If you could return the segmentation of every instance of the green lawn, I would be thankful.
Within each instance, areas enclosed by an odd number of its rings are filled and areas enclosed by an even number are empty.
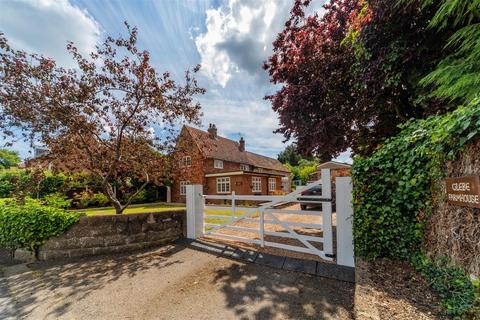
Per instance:
[[[231,210],[211,209],[206,209],[204,212],[205,215],[214,215],[229,216],[233,216],[233,212]],[[221,217],[217,218],[205,218],[205,223],[215,224],[220,225],[224,223],[229,221],[229,219]],[[238,217],[246,213],[246,211],[241,210],[241,207],[237,207],[236,214],[237,218]],[[254,218],[259,217],[260,213],[254,213],[249,217]],[[213,228],[214,227],[208,226],[206,228],[207,231]]]
[[[185,205],[181,204],[163,203],[148,203],[146,204],[139,204],[131,205],[125,209],[124,213],[127,214],[143,213],[154,212],[158,212],[174,210],[180,210],[185,209]],[[85,209],[73,210],[71,211],[84,212],[89,216],[94,215],[108,215],[115,214],[115,210],[112,206],[107,208],[91,208]]]

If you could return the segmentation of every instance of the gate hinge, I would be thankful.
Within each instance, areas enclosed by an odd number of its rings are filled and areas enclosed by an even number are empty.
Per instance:
[[[337,256],[334,254],[325,254],[326,257],[330,258],[334,258]]]

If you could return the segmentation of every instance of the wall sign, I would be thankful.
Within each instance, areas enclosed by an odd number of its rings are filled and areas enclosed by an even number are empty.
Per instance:
[[[448,203],[456,205],[469,207],[480,208],[480,176],[464,176],[466,177],[452,178],[446,178],[446,186],[448,201]]]

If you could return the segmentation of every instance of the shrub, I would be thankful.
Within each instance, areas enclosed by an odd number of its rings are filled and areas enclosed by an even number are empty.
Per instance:
[[[137,203],[142,203],[146,201],[147,193],[145,189],[143,189],[136,195],[132,202]]]
[[[109,200],[107,196],[103,193],[99,192],[96,193],[92,195],[90,204],[92,204],[96,206],[102,207],[106,206],[109,202]]]
[[[448,264],[446,259],[439,258],[434,261],[432,261],[422,254],[418,254],[411,260],[412,264],[426,279],[431,287],[441,296],[443,305],[447,311],[447,314],[455,318],[459,318],[466,314],[474,305],[476,297],[476,288],[468,275],[460,269],[454,266]]]
[[[60,235],[72,225],[78,221],[80,217],[80,213],[67,212],[61,209],[42,205],[40,202],[28,199],[24,204],[19,204],[14,201],[8,201],[0,204],[0,246],[12,250],[19,248],[35,251],[50,237]]]
[[[31,178],[25,170],[13,169],[7,170],[0,170],[0,198],[6,198],[15,196],[17,193],[17,191],[22,191],[30,189],[26,186],[30,184]]]
[[[61,208],[63,209],[68,208],[71,206],[72,200],[67,198],[63,195],[59,193],[53,193],[48,195],[43,198],[43,202],[45,205],[57,208]]]
[[[5,204],[10,202],[14,202],[17,201],[13,198],[0,198],[0,205]]]
[[[74,194],[74,199],[77,208],[86,208],[91,204],[93,195],[91,191],[87,190],[85,190],[75,195]]]
[[[41,197],[47,195],[49,195],[53,193],[59,193],[63,189],[65,185],[66,177],[64,173],[61,173],[55,174],[49,171],[44,171],[43,174],[44,176],[40,183],[39,190],[39,194]]]

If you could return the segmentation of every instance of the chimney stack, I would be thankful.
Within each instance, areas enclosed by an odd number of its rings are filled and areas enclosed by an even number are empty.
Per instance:
[[[242,152],[246,151],[245,150],[245,141],[243,137],[241,137],[239,141],[239,150]]]
[[[217,129],[215,125],[210,123],[209,126],[208,130],[207,130],[209,134],[209,137],[212,139],[216,139],[217,137]]]

